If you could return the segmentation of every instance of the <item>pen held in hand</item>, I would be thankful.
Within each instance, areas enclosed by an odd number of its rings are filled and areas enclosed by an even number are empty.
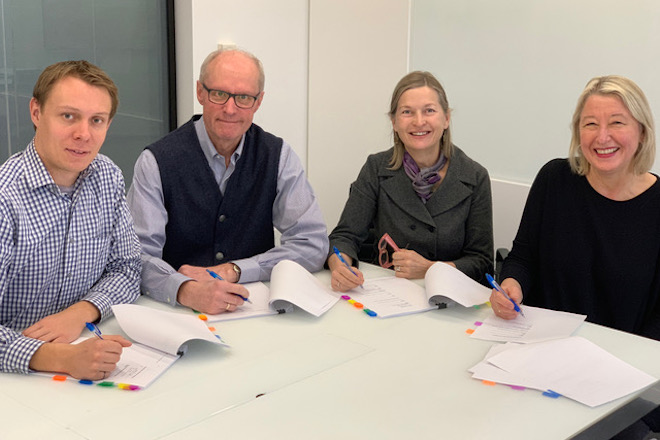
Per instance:
[[[87,329],[91,332],[98,338],[102,340],[103,340],[102,334],[100,330],[95,324],[87,322],[86,325]]]
[[[209,269],[206,269],[206,270],[212,277],[217,279],[220,280],[224,280],[220,275],[213,271]],[[230,292],[231,293],[235,295],[240,297],[243,301],[252,304],[252,302],[250,299],[239,294]]]
[[[358,276],[357,274],[345,260],[342,256],[339,250],[334,246],[333,247],[333,251],[335,254],[344,265],[348,268],[351,273],[357,277]],[[363,285],[359,285],[360,288],[364,289]]]
[[[519,313],[524,317],[525,317],[524,313],[517,303],[511,298],[508,295],[494,279],[490,274],[486,274],[487,279],[493,288],[497,290],[499,292],[514,305],[514,310]]]

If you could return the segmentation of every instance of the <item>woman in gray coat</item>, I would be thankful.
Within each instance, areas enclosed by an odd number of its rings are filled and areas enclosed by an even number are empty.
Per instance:
[[[357,267],[358,253],[369,236],[375,237],[369,261],[394,268],[396,276],[412,279],[423,278],[430,265],[438,261],[454,266],[475,280],[484,281],[484,273],[492,271],[493,260],[492,201],[488,171],[451,143],[450,128],[450,111],[444,90],[432,73],[416,71],[408,74],[401,79],[393,92],[389,114],[393,125],[394,148],[369,156],[356,181],[351,185],[349,197],[338,224],[330,235],[330,250],[327,262],[332,274],[332,289],[339,291],[347,291],[363,283],[364,279]],[[380,238],[386,233],[396,247]],[[337,249],[347,264],[342,263],[333,248]]]

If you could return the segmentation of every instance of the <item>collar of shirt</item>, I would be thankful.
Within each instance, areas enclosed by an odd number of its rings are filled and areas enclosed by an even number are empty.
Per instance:
[[[205,127],[203,117],[194,122],[196,132],[200,145],[222,194],[224,194],[228,181],[235,168],[236,163],[240,158],[244,146],[245,134],[242,136],[238,146],[230,158],[229,168],[225,164],[225,158],[218,153],[210,139]]]
[[[203,117],[195,121],[195,129],[203,152],[210,165],[212,165],[214,157],[218,157],[223,160],[221,161],[224,165],[225,158],[218,153],[209,137],[205,127]],[[230,159],[230,165],[235,165],[242,153],[245,137],[244,133],[237,147]]]
[[[50,174],[43,163],[35,148],[33,139],[28,145],[24,153],[25,171],[26,169],[25,177],[27,185],[30,189],[36,189],[43,186],[48,186],[52,188],[58,188]],[[91,164],[83,171],[79,175],[74,185],[74,189],[78,187],[81,181],[93,173],[95,166],[96,159],[95,157]]]

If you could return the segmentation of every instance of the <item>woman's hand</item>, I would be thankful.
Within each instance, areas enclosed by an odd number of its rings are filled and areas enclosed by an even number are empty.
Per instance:
[[[413,250],[403,249],[392,253],[392,261],[395,273],[395,276],[410,279],[417,279],[424,278],[427,271],[435,262],[429,260],[423,257]]]
[[[334,291],[345,292],[354,288],[364,283],[364,276],[357,268],[353,267],[349,268],[343,263],[339,259],[334,253],[328,259],[328,266],[331,271],[332,277],[331,282],[331,286]],[[352,259],[345,255],[341,255],[348,264],[352,264]]]
[[[503,294],[495,289],[493,289],[490,298],[491,307],[496,315],[497,316],[504,319],[513,319],[518,316],[518,312],[515,311],[514,306]],[[522,302],[523,295],[521,286],[514,278],[506,278],[500,285],[504,291],[508,294],[510,298],[518,304]]]

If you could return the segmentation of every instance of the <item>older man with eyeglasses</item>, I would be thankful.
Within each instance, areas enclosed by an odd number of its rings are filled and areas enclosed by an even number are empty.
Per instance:
[[[174,305],[181,305],[212,314],[235,311],[250,294],[240,283],[269,280],[272,269],[282,259],[293,260],[312,272],[321,269],[328,249],[327,231],[317,201],[297,156],[285,141],[265,131],[251,121],[264,97],[264,73],[260,60],[246,51],[233,49],[213,51],[202,64],[196,91],[204,112],[146,148],[137,160],[128,199],[143,249],[143,270],[142,291],[150,297]],[[274,228],[281,232],[280,246],[275,246]],[[222,280],[209,274],[209,270],[220,276]]]

